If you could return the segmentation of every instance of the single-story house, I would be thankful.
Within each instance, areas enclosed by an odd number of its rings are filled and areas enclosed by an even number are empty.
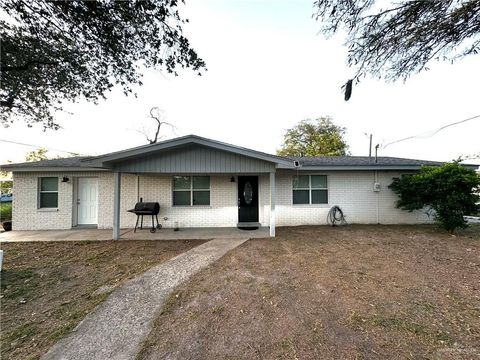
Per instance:
[[[85,226],[94,226],[100,229],[113,229],[113,238],[118,240],[120,228],[132,228],[135,224],[136,216],[128,212],[141,198],[145,202],[158,202],[160,206],[159,219],[164,227],[236,227],[255,226],[270,227],[270,236],[275,236],[275,226],[326,224],[329,209],[334,205],[340,206],[349,223],[395,224],[402,223],[426,223],[432,220],[428,215],[420,211],[410,213],[395,208],[396,196],[388,187],[393,178],[416,171],[423,165],[442,165],[437,162],[388,157],[375,158],[354,156],[334,157],[281,157],[193,135],[189,135],[161,142],[94,157],[77,157],[4,165],[0,169],[13,172],[13,230],[70,229]]]

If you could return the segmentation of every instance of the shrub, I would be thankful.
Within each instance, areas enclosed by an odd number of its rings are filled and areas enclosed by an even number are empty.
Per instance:
[[[429,207],[435,211],[435,220],[447,231],[452,232],[456,229],[466,227],[466,223],[463,216],[476,213],[478,210],[476,203],[480,199],[478,192],[480,189],[480,177],[474,170],[466,168],[457,162],[445,164],[440,167],[423,167],[418,173],[397,178],[393,182],[389,187],[400,197],[396,203],[396,207],[406,210],[411,211]]]
[[[1,222],[13,219],[12,218],[12,203],[0,203],[0,222]]]

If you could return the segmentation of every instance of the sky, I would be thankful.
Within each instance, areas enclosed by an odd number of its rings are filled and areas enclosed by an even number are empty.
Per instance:
[[[147,115],[153,106],[162,109],[165,120],[175,125],[175,129],[162,128],[164,139],[190,134],[194,134],[274,154],[280,146],[285,130],[304,119],[330,115],[335,123],[347,128],[346,139],[352,155],[368,155],[369,143],[368,134],[373,134],[373,145],[380,144],[378,155],[444,161],[449,161],[460,156],[480,152],[480,118],[443,130],[435,135],[402,142],[385,147],[387,143],[416,134],[431,135],[439,127],[480,114],[480,99],[478,87],[480,83],[479,56],[469,57],[455,63],[432,63],[429,71],[414,75],[405,82],[387,83],[383,80],[367,78],[354,88],[351,100],[345,103],[341,86],[355,71],[346,66],[346,49],[341,35],[327,40],[319,32],[321,25],[313,19],[313,0],[187,0],[181,13],[190,20],[184,30],[196,51],[206,62],[208,70],[200,77],[190,70],[180,71],[178,77],[159,71],[145,70],[144,86],[136,88],[137,97],[125,97],[120,89],[115,89],[97,105],[82,101],[65,105],[66,112],[55,114],[63,129],[42,131],[40,126],[30,128],[20,122],[8,128],[0,127],[0,139],[37,145],[82,154],[95,155],[146,144],[145,136],[138,131],[152,124]],[[23,161],[26,153],[34,148],[0,142],[0,163]],[[51,151],[52,156],[69,154]],[[478,159],[469,162],[480,163]]]

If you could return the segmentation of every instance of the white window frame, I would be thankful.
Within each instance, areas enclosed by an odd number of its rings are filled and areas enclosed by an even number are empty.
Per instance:
[[[44,176],[38,178],[38,182],[37,186],[38,190],[37,195],[37,209],[56,209],[58,208],[58,204],[59,198],[58,200],[59,186],[59,177],[57,176]],[[44,193],[57,193],[57,206],[53,207],[42,207],[41,200],[41,194],[43,194]],[[55,191],[46,191],[41,189],[42,183],[42,179],[44,179],[45,178],[56,178],[57,180],[57,190]]]
[[[200,206],[198,207],[205,206],[210,206],[211,202],[211,177],[207,175],[174,175],[172,178],[172,206],[179,207],[187,207]],[[209,193],[209,204],[193,204],[193,197],[194,191],[208,191]],[[177,192],[190,192],[190,204],[188,205],[178,205],[174,204],[174,193]],[[201,189],[193,189],[193,181],[194,177],[208,177],[209,179],[209,188]],[[189,177],[190,179],[190,188],[188,189],[178,189],[176,190],[174,186],[175,182],[175,177]]]
[[[292,205],[296,206],[309,205],[328,205],[330,199],[329,194],[329,187],[328,189],[329,182],[328,175],[322,174],[300,174],[298,175],[294,175],[292,178]],[[312,201],[312,191],[315,190],[326,190],[327,194],[327,202],[325,203],[317,203],[313,204]],[[298,190],[303,191],[309,191],[309,202],[307,203],[299,203],[295,204],[293,201],[294,201],[293,192]],[[308,176],[309,181],[308,184],[308,188],[304,187],[300,188],[294,188],[293,185],[294,179],[295,177],[299,177],[301,176]],[[326,179],[326,187],[322,188],[318,187],[312,188],[312,176],[324,176]]]

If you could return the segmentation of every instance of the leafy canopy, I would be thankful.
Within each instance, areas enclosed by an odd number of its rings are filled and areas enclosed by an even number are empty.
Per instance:
[[[11,180],[0,180],[0,195],[5,194],[9,194],[12,192],[13,186],[13,181]]]
[[[343,29],[347,32],[348,64],[356,69],[356,79],[368,73],[391,80],[406,78],[413,73],[428,69],[427,65],[433,59],[453,61],[468,55],[477,54],[480,50],[480,1],[476,0],[401,0],[395,1],[373,0],[316,0],[315,5],[317,19],[322,21],[322,32],[329,37]]]
[[[456,162],[446,164],[440,167],[424,167],[416,174],[403,176],[402,178],[396,178],[389,187],[400,196],[395,207],[410,211],[417,210],[428,207],[435,211],[435,219],[447,231],[452,232],[457,228],[461,228],[467,226],[462,216],[476,213],[477,209],[476,203],[480,200],[478,193],[480,190],[480,176],[473,170],[465,167]]]
[[[1,0],[0,7],[3,13],[0,17],[0,33],[2,41],[0,107],[0,123],[6,126],[17,119],[22,119],[30,126],[38,122],[46,128],[58,129],[51,112],[62,109],[62,101],[75,101],[82,98],[95,103],[101,98],[105,98],[108,91],[115,85],[120,85],[126,95],[132,93],[132,85],[141,85],[142,67],[164,70],[177,76],[177,68],[191,68],[197,72],[206,66],[191,47],[187,38],[182,35],[182,26],[186,21],[180,15],[177,8],[178,0],[133,0],[125,1],[103,0]]]
[[[276,152],[281,156],[343,156],[348,155],[348,146],[344,139],[345,128],[335,125],[332,121],[330,117],[321,117],[314,120],[309,119],[300,121],[297,125],[286,131],[281,149]]]
[[[39,148],[39,149],[28,152],[25,157],[26,162],[34,162],[38,161],[45,160],[49,159],[48,154],[47,156],[48,150],[44,148]]]

